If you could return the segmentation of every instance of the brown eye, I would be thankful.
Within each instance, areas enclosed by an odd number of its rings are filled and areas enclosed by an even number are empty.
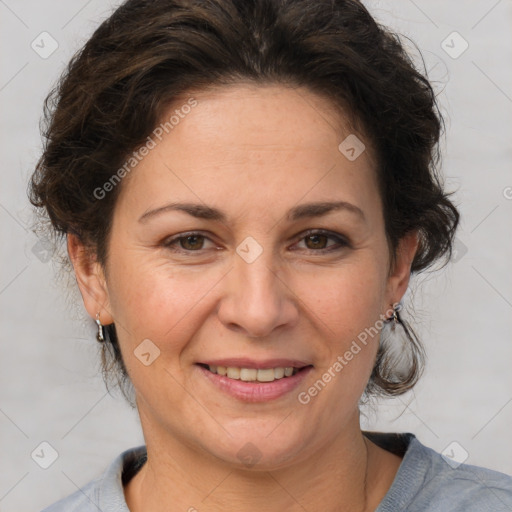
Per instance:
[[[327,243],[327,241],[329,237],[325,235],[321,234],[315,234],[305,237],[305,241],[311,241],[311,244],[305,243],[309,250],[310,249],[324,249]]]
[[[180,246],[184,249],[189,250],[193,250],[202,249],[204,242],[204,236],[200,235],[191,235],[179,238]]]
[[[350,243],[344,236],[321,230],[313,230],[305,233],[299,242],[299,244],[303,242],[306,250],[322,253],[339,250],[350,247]],[[329,244],[329,240],[334,241],[334,243]]]
[[[192,232],[190,233],[185,233],[166,240],[162,244],[162,246],[174,252],[186,254],[186,253],[199,252],[205,249],[205,243],[209,241],[211,243],[210,239],[200,233]]]

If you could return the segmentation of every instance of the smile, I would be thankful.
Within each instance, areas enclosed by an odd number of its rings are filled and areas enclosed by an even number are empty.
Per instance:
[[[231,359],[197,363],[196,366],[202,375],[210,385],[231,397],[246,402],[263,402],[277,399],[290,393],[297,388],[313,368],[313,365],[298,361],[284,360],[270,360],[257,362],[246,359]]]
[[[300,370],[295,367],[281,367],[261,369],[237,367],[230,367],[210,365],[203,365],[211,372],[221,376],[225,376],[231,379],[244,381],[245,382],[260,382],[265,383],[293,376]]]

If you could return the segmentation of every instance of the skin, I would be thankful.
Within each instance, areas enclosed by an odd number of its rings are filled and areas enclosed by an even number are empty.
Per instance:
[[[349,161],[337,147],[353,131],[327,100],[307,90],[275,85],[259,86],[240,84],[192,94],[198,104],[161,140],[124,180],[114,214],[107,262],[104,269],[74,235],[68,235],[68,248],[86,309],[93,319],[99,311],[103,325],[115,322],[125,363],[135,388],[137,405],[148,451],[148,462],[125,488],[126,499],[131,511],[153,510],[276,511],[323,510],[374,510],[389,488],[402,459],[369,442],[360,431],[358,403],[369,379],[378,346],[377,335],[306,405],[299,403],[296,393],[306,390],[346,352],[357,335],[376,323],[405,293],[417,244],[415,233],[402,239],[392,267],[370,142],[357,160]],[[210,358],[244,356],[252,359],[297,358],[314,366],[298,389],[270,402],[247,403],[227,395],[210,384],[194,363]],[[348,202],[362,210],[364,218],[344,209],[291,222],[286,219],[287,210],[304,203],[335,200]],[[141,216],[172,201],[200,203],[224,210],[225,222],[195,218],[183,212],[171,210],[139,220]],[[264,252],[249,264],[235,250],[248,235],[255,239]],[[144,339],[151,339],[161,354],[147,367],[133,353]],[[303,233],[309,229],[324,229],[350,240],[345,246],[332,238],[309,239]],[[174,251],[163,243],[171,237],[193,230],[207,237],[175,244]],[[255,446],[260,460],[250,468],[236,454],[249,443]]]

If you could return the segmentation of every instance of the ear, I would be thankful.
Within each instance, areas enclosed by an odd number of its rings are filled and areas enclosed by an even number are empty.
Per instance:
[[[394,304],[400,302],[407,289],[409,283],[411,271],[411,266],[419,244],[419,239],[417,230],[407,234],[400,240],[396,251],[394,264],[393,264],[388,277],[388,281],[387,285],[388,289],[388,304]]]
[[[113,323],[113,318],[111,313],[107,287],[103,269],[101,265],[96,259],[96,254],[83,244],[77,235],[67,234],[67,244],[68,254],[73,265],[78,286],[86,309],[90,316],[94,319],[99,312],[102,324],[107,325]]]

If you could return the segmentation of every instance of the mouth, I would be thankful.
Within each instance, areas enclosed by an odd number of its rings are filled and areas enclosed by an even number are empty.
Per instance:
[[[283,366],[264,368],[252,368],[233,366],[211,365],[199,363],[199,365],[214,374],[226,377],[230,379],[250,382],[267,383],[291,377],[312,365],[299,367],[293,366]]]
[[[294,390],[303,382],[309,372],[313,369],[313,365],[296,361],[284,360],[275,360],[258,363],[245,359],[223,360],[196,363],[197,368],[208,384],[231,397],[244,402],[263,402],[272,401],[290,394]]]

